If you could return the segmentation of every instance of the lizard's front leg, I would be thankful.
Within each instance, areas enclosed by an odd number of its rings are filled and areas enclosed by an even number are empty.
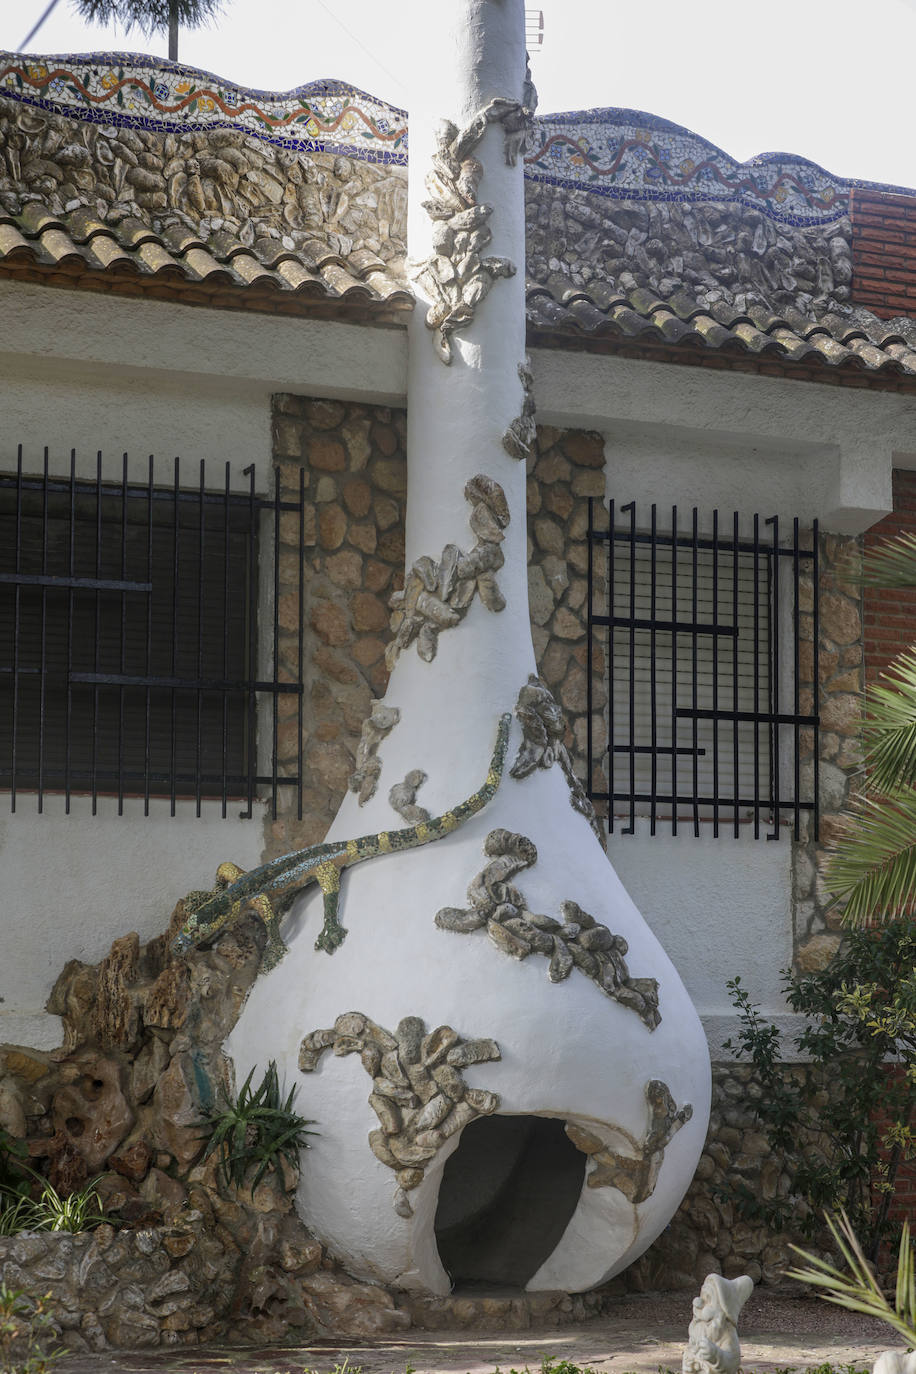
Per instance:
[[[214,890],[218,891],[224,889],[243,876],[246,871],[231,861],[226,861],[217,868]]]
[[[340,870],[332,861],[326,861],[317,865],[313,873],[322,891],[324,906],[324,924],[315,944],[315,949],[332,954],[345,938],[347,933],[340,923],[338,917],[338,911],[340,884]]]
[[[287,947],[280,934],[279,919],[267,894],[259,893],[248,898],[244,904],[246,908],[254,911],[264,926],[267,934],[267,941],[263,953],[259,972],[263,973],[275,967],[287,953]]]

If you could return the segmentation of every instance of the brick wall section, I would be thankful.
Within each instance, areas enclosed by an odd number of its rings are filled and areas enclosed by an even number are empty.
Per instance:
[[[851,193],[850,214],[852,233],[853,277],[851,287],[852,304],[864,306],[882,318],[916,314],[916,197],[855,187]]]
[[[866,681],[873,681],[900,652],[916,641],[916,590],[902,590],[884,591],[868,588],[865,593],[865,635]],[[916,534],[916,471],[893,470],[893,512],[868,530],[865,537],[866,551],[905,531]]]

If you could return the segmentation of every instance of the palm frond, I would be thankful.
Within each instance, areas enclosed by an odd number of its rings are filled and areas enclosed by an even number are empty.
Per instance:
[[[845,819],[845,831],[834,843],[823,885],[839,901],[846,901],[844,920],[856,926],[872,917],[899,914],[908,910],[916,899],[916,792],[906,789],[884,796],[868,796],[858,799]]]
[[[916,1291],[914,1287],[912,1252],[908,1222],[903,1224],[898,1259],[896,1299],[893,1308],[882,1291],[866,1259],[846,1213],[841,1211],[839,1220],[827,1216],[827,1222],[837,1247],[847,1266],[847,1274],[828,1262],[795,1246],[790,1247],[807,1263],[805,1267],[788,1270],[788,1276],[819,1288],[825,1300],[848,1309],[879,1319],[902,1335],[909,1345],[916,1345]]]
[[[883,589],[916,588],[916,534],[905,532],[871,549],[867,554],[861,580],[865,585]]]
[[[899,655],[882,675],[877,683],[869,687],[866,698],[867,714],[863,726],[863,741],[866,748],[869,786],[878,793],[890,793],[903,787],[916,787],[916,650],[908,649]]]

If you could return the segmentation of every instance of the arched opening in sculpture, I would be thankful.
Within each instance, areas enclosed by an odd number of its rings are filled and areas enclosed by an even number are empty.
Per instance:
[[[458,1147],[445,1164],[435,1219],[435,1235],[441,1261],[455,1287],[479,1286],[522,1290],[559,1243],[580,1198],[587,1158],[566,1136],[564,1120],[527,1115],[493,1115],[473,1121],[463,1130]]]

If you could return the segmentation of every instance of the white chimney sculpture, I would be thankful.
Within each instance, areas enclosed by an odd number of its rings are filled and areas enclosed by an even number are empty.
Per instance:
[[[618,1273],[644,1251],[672,1217],[695,1171],[708,1123],[710,1076],[705,1034],[679,976],[611,869],[562,743],[562,713],[536,676],[527,599],[525,453],[533,437],[533,410],[525,352],[523,143],[535,96],[526,71],[524,0],[444,0],[410,4],[412,52],[422,55],[412,74],[409,244],[417,304],[409,332],[407,573],[404,593],[394,608],[389,690],[363,731],[359,793],[347,794],[327,839],[378,835],[381,856],[342,872],[338,933],[323,939],[323,894],[312,886],[285,921],[286,957],[259,978],[227,1045],[239,1077],[273,1059],[319,1133],[304,1158],[297,1205],[305,1222],[353,1274],[440,1295],[457,1283],[581,1292]],[[418,847],[426,817],[445,817],[445,837]],[[396,831],[414,826],[412,846],[401,848]],[[500,775],[499,753],[508,723],[508,753]]]

